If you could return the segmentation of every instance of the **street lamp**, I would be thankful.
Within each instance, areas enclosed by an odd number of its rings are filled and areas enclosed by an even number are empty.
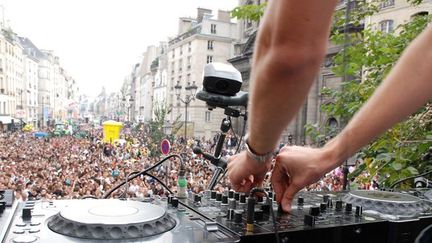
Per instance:
[[[197,89],[197,87],[194,83],[191,85],[186,86],[185,89],[186,90],[185,99],[182,99],[180,96],[182,87],[178,82],[177,85],[173,88],[175,88],[175,93],[177,97],[178,100],[185,104],[185,130],[184,134],[185,138],[185,143],[187,143],[187,108],[191,101],[194,100],[194,96]]]
[[[134,102],[134,99],[132,98],[130,98],[127,103],[127,110],[128,122],[130,122],[130,109],[132,105],[132,102]]]

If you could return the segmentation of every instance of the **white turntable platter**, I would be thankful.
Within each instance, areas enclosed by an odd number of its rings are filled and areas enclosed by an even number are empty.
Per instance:
[[[165,210],[161,207],[157,205],[135,201],[131,201],[111,200],[108,199],[104,200],[83,200],[71,206],[63,208],[60,213],[62,217],[68,220],[88,224],[103,224],[120,225],[138,223],[152,221],[160,218],[165,215]]]
[[[173,229],[176,225],[176,220],[166,213],[164,208],[154,204],[135,201],[127,201],[107,199],[103,200],[85,200],[75,201],[63,209],[57,214],[51,217],[48,221],[48,227],[53,231],[60,234],[75,237],[89,239],[102,239],[106,240],[117,239],[130,239],[146,237],[158,235]]]

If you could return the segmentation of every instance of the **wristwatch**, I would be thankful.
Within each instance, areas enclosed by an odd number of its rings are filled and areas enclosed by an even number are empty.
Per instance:
[[[273,156],[273,151],[263,154],[258,154],[255,152],[253,150],[250,146],[248,140],[248,135],[246,135],[245,138],[245,147],[248,155],[255,160],[260,164],[263,164]]]

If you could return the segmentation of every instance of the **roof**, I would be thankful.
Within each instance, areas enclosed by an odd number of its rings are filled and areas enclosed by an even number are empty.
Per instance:
[[[25,54],[28,56],[37,58],[38,60],[47,58],[45,54],[41,52],[29,38],[25,37],[18,37],[18,39],[20,43],[24,48],[25,50]]]

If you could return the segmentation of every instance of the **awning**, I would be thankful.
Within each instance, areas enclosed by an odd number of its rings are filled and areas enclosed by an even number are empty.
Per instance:
[[[10,116],[0,116],[0,122],[3,124],[11,124],[13,119],[14,123],[21,123],[21,120],[20,119],[14,118]]]

